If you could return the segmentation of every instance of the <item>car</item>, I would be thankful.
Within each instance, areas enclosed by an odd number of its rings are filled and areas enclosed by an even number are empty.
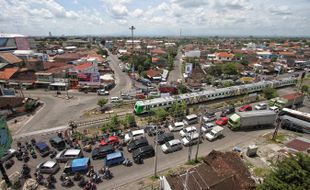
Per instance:
[[[106,144],[108,145],[98,147],[92,150],[91,155],[93,160],[98,159],[105,158],[106,156],[107,155],[114,152],[115,151],[112,144]]]
[[[53,147],[60,151],[66,148],[66,144],[64,139],[58,136],[53,136],[55,137],[51,137],[49,140],[50,143],[52,147]]]
[[[150,145],[146,145],[148,146],[144,146],[137,149],[133,151],[132,156],[135,163],[138,163],[140,158],[144,159],[149,158],[154,156],[155,154],[154,148]]]
[[[123,101],[121,98],[117,97],[112,97],[110,99],[112,104],[113,103],[119,103]]]
[[[56,155],[56,158],[57,162],[67,162],[68,160],[72,160],[77,158],[81,158],[85,156],[83,156],[83,151],[80,149],[66,149],[68,150],[64,150],[60,152]]]
[[[212,123],[204,123],[206,124],[202,125],[201,131],[204,133],[206,133],[212,130],[212,128],[216,126],[216,124]]]
[[[224,117],[235,112],[235,107],[232,105],[229,106],[223,109],[220,116],[223,117]]]
[[[221,126],[226,125],[228,122],[228,118],[226,117],[222,117],[220,118],[214,122],[216,123],[214,124]]]
[[[246,105],[244,105],[237,110],[240,112],[251,111],[252,110],[252,106],[248,104]]]
[[[98,91],[97,89],[97,94],[100,95],[107,95],[105,96],[109,95],[109,91],[107,91],[104,89],[99,89]]]
[[[265,103],[260,103],[258,104],[254,107],[256,111],[257,110],[263,110],[267,109],[267,104]]]
[[[207,115],[203,116],[202,121],[205,123],[211,122],[216,120],[217,119],[215,113],[208,113],[210,114],[205,114]]]
[[[168,126],[168,129],[172,132],[179,131],[183,129],[185,125],[184,122],[174,122],[176,123],[172,123],[172,124]]]
[[[193,132],[195,133],[190,134],[192,135],[186,136],[185,137],[181,139],[183,145],[185,146],[194,145],[192,144],[197,144],[199,141],[198,142],[199,138],[199,133],[197,132]],[[202,142],[202,138],[200,138],[200,142]]]
[[[174,134],[172,133],[161,133],[163,134],[159,134],[157,138],[158,138],[157,141],[157,143],[161,145],[169,141],[174,139]]]
[[[59,164],[57,162],[53,161],[45,161],[43,162],[38,165],[37,164],[36,170],[40,172],[40,173],[49,174],[53,174],[57,173],[57,172],[60,168]]]
[[[162,145],[161,148],[164,153],[169,153],[177,151],[182,149],[183,148],[182,145],[181,141],[178,139],[175,139],[171,140]]]
[[[4,162],[10,159],[16,155],[17,153],[18,152],[14,149],[8,149],[8,150],[4,152],[1,158],[1,161]]]
[[[130,142],[127,147],[128,152],[131,152],[136,149],[141,147],[149,145],[149,144],[146,138],[139,138],[141,139],[137,139]]]
[[[277,112],[281,109],[280,108],[276,106],[273,106],[269,108],[271,110],[275,112]]]
[[[134,140],[140,137],[145,137],[145,133],[143,129],[139,129],[141,130],[135,130],[131,131],[126,134],[125,133],[124,142],[127,143],[132,140]]]
[[[155,136],[156,134],[156,126],[151,124],[146,126],[145,126],[144,130],[146,134],[147,132],[148,136]]]
[[[103,138],[100,142],[100,146],[111,145],[116,145],[120,143],[118,142],[120,142],[118,137],[116,136],[108,136],[110,137]]]
[[[50,152],[50,147],[44,142],[37,142],[35,145],[35,147],[38,151],[42,157],[48,156]]]
[[[184,137],[190,135],[192,133],[197,131],[196,127],[190,126],[192,127],[187,127],[180,131],[179,133],[181,137]]]

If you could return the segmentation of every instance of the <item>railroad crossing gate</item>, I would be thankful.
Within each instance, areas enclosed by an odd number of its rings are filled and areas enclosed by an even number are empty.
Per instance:
[[[6,120],[2,117],[0,117],[0,156],[1,158],[5,151],[6,151],[11,147],[12,141],[12,137],[10,132],[8,128]]]

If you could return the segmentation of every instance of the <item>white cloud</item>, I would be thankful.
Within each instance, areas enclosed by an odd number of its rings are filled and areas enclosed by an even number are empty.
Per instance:
[[[269,9],[270,12],[275,15],[290,15],[293,13],[289,10],[288,6],[281,6],[277,7],[275,6],[271,6]]]
[[[138,8],[139,9],[135,9],[132,13],[132,16],[136,18],[141,17],[143,14],[143,10]]]

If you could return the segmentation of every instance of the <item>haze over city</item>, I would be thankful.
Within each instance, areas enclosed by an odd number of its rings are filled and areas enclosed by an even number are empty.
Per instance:
[[[46,36],[50,31],[54,36],[65,35],[129,35],[128,26],[135,25],[136,29],[136,35],[145,36],[178,36],[181,28],[184,36],[214,35],[221,36],[241,36],[245,35],[264,36],[309,36],[310,26],[310,1],[306,0],[283,0],[279,1],[267,0],[193,0],[149,0],[145,1],[135,0],[48,0],[44,1],[28,0],[0,0],[0,32],[5,33],[19,33],[27,35],[41,35]]]

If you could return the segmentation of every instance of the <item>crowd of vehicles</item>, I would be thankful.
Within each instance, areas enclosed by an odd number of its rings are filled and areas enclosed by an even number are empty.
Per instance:
[[[218,89],[201,91],[199,92],[189,93],[177,95],[165,97],[150,99],[152,100],[136,101],[134,108],[134,113],[138,115],[140,114],[147,113],[159,107],[164,108],[169,108],[173,103],[185,101],[188,105],[200,103],[213,100],[232,97],[235,96],[257,92],[261,91],[267,87],[278,88],[293,85],[297,83],[297,79],[293,77],[287,78],[279,80],[267,81],[263,81],[255,83],[229,87],[227,88],[222,88]]]

